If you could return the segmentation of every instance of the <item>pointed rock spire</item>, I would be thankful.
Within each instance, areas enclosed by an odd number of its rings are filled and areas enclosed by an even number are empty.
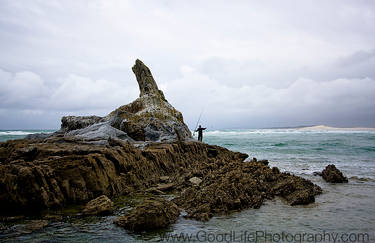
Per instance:
[[[121,106],[105,117],[98,117],[94,116],[86,117],[63,117],[61,131],[62,132],[69,135],[91,140],[95,141],[104,140],[106,144],[109,137],[131,142],[138,141],[157,141],[161,142],[170,141],[187,141],[192,139],[191,132],[183,120],[182,113],[175,109],[165,98],[163,92],[159,90],[149,68],[141,61],[137,59],[132,69],[139,85],[140,93],[140,97],[131,103],[126,105]]]
[[[136,77],[137,81],[139,85],[140,93],[140,98],[144,95],[150,95],[155,94],[159,96],[160,92],[156,83],[152,75],[150,70],[143,62],[138,59],[137,59],[134,66],[133,65],[132,69]]]

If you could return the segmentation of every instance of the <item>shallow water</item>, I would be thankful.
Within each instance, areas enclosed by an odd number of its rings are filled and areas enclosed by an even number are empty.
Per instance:
[[[349,177],[354,176],[370,178],[375,180],[375,131],[301,131],[297,129],[265,129],[257,130],[253,129],[251,130],[228,130],[207,132],[205,135],[205,142],[226,147],[229,149],[246,153],[251,157],[255,157],[259,159],[268,159],[272,165],[291,172],[299,174],[311,174],[315,171],[321,171],[328,163],[333,163]]]
[[[189,237],[197,242],[212,242],[241,241],[254,242],[256,234],[259,242],[282,242],[278,237],[284,236],[284,242],[311,242],[312,238],[319,242],[334,242],[334,239],[349,242],[361,242],[364,234],[368,234],[371,242],[375,242],[375,132],[321,131],[306,131],[275,129],[264,130],[231,130],[206,132],[204,138],[205,142],[226,147],[232,150],[248,153],[252,157],[270,160],[270,165],[279,167],[281,171],[288,171],[311,180],[323,188],[323,194],[317,197],[315,203],[307,206],[298,206],[292,207],[285,204],[279,199],[268,201],[259,209],[250,209],[224,216],[215,217],[206,223],[185,219],[181,216],[177,222],[166,230],[139,234],[134,234],[116,226],[112,223],[116,216],[92,217],[80,218],[74,217],[65,219],[60,222],[51,223],[41,231],[28,234],[17,233],[17,227],[21,227],[22,221],[14,225],[14,232],[4,231],[0,236],[0,241],[9,242],[39,242],[43,241],[56,242],[143,242],[167,241],[165,237],[175,235]],[[320,171],[329,163],[333,163],[350,178],[348,184],[328,184],[319,177],[311,175],[315,171]],[[114,214],[121,215],[131,208],[123,205]],[[267,234],[268,239],[260,236]]]

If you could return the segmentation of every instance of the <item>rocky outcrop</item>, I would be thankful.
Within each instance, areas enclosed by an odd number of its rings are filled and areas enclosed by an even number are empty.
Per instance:
[[[162,91],[158,89],[158,87],[148,67],[141,61],[137,59],[134,66],[133,65],[132,70],[136,77],[140,90],[140,97],[142,97],[146,95],[150,95],[161,96],[161,98],[165,100],[165,99],[164,95]]]
[[[136,60],[136,63],[133,68],[133,72],[135,73],[139,86],[140,92],[140,97],[128,105],[122,106],[110,113],[107,117],[113,127],[126,132],[130,137],[137,141],[180,141],[191,140],[192,136],[190,131],[184,122],[182,114],[169,104],[161,90],[159,90],[150,71],[140,60]]]
[[[157,198],[152,198],[146,200],[141,204],[133,209],[130,213],[115,220],[115,224],[117,225],[133,231],[141,231],[157,229],[164,228],[176,221],[178,217],[180,212],[178,208],[174,203],[169,201],[165,199]]]
[[[143,149],[137,148],[130,143],[119,140],[110,140],[107,145],[98,145],[88,144],[74,137],[51,137],[46,140],[38,142],[31,140],[15,140],[0,144],[0,213],[21,210],[25,211],[61,207],[68,204],[82,204],[101,195],[112,197],[128,194],[132,192],[161,191],[170,191],[176,194],[175,203],[187,211],[189,217],[201,220],[207,220],[214,215],[252,207],[257,208],[261,206],[264,200],[279,196],[285,198],[290,205],[305,204],[313,202],[315,197],[320,191],[318,186],[302,178],[285,173],[280,173],[277,168],[271,168],[261,163],[255,162],[243,162],[247,155],[216,146],[195,142],[165,143],[154,143],[145,145]],[[196,177],[202,181],[198,185],[192,183],[190,179]],[[163,178],[163,183],[160,183],[160,178],[167,174],[169,178]]]
[[[280,173],[276,167],[271,168],[266,165],[255,161],[247,162],[232,161],[225,163],[218,161],[215,163],[204,163],[196,164],[196,168],[193,171],[203,177],[199,187],[193,186],[186,188],[181,194],[181,196],[173,200],[177,205],[185,209],[188,213],[187,217],[205,221],[209,220],[213,216],[219,214],[225,214],[235,210],[239,210],[247,208],[258,208],[263,204],[264,200],[273,198],[279,196],[283,198],[291,205],[309,204],[315,201],[315,196],[321,193],[321,188],[306,179],[285,173]]]
[[[300,177],[292,175],[288,173],[281,173],[278,178],[277,182],[272,188],[273,193],[278,196],[280,196],[286,200],[290,206],[299,205],[305,205],[311,203],[315,201],[315,196],[322,193],[322,189],[318,186],[314,184],[310,181]]]
[[[190,131],[184,122],[182,114],[173,107],[165,98],[163,93],[158,87],[148,67],[140,60],[136,60],[136,62],[132,69],[139,85],[140,93],[140,97],[131,103],[118,108],[105,117],[91,116],[67,116],[62,118],[61,129],[55,134],[65,134],[65,136],[76,136],[90,143],[102,144],[106,143],[109,137],[131,142],[138,141],[168,142],[173,141],[184,141],[191,140],[192,136]]]
[[[152,144],[145,145],[143,149],[138,149],[130,143],[119,140],[109,140],[108,145],[100,145],[88,144],[83,140],[72,137],[51,137],[44,141],[24,140],[17,140],[0,143],[0,212],[23,210],[38,210],[48,208],[62,207],[67,204],[82,204],[103,194],[109,197],[127,194],[134,191],[157,187],[160,182],[160,177],[167,174],[172,175],[170,179],[176,183],[178,178],[192,169],[198,161],[205,161],[214,160],[208,156],[208,149],[216,149],[218,154],[215,159],[224,162],[234,160],[242,161],[245,155],[233,152],[226,149],[195,142]],[[168,185],[168,190],[179,188],[172,183],[173,188]],[[181,180],[178,185],[183,183]]]
[[[259,208],[265,200],[280,196],[290,205],[307,204],[313,202],[322,189],[307,180],[287,173],[281,173],[277,167],[269,168],[267,160],[244,162],[248,155],[223,148],[194,141],[188,128],[185,124],[181,113],[171,106],[157,86],[150,71],[141,61],[137,60],[133,70],[137,78],[140,90],[140,97],[130,104],[120,107],[105,117],[63,117],[61,130],[51,135],[0,143],[0,214],[58,208],[73,204],[84,204],[93,199],[98,198],[88,203],[84,215],[110,211],[112,206],[109,198],[136,193],[144,195],[174,193],[173,202],[157,199],[147,201],[123,218],[118,220],[118,224],[133,230],[139,230],[163,227],[173,222],[178,216],[177,205],[187,211],[187,217],[205,221],[216,215],[249,208]]]
[[[113,210],[113,203],[107,196],[103,195],[100,196],[88,202],[82,212],[85,215],[90,215],[107,214],[111,213]]]
[[[332,165],[328,165],[322,172],[322,176],[325,181],[332,183],[347,183],[348,181],[348,179],[343,175],[341,171],[336,168],[335,165],[331,164]]]

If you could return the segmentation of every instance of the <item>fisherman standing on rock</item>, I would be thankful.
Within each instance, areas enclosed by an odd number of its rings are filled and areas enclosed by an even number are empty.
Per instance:
[[[207,129],[206,128],[202,128],[200,124],[198,128],[196,131],[197,133],[198,131],[198,141],[202,141],[203,137],[203,130]]]

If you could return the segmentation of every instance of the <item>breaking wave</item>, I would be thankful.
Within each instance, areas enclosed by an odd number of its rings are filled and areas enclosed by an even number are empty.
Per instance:
[[[215,130],[211,131],[209,130],[205,132],[205,134],[210,135],[238,135],[259,134],[312,134],[341,133],[371,133],[375,134],[375,131],[370,130],[366,131],[344,130],[311,130],[289,129],[249,129],[245,130],[239,129],[237,130]]]
[[[32,134],[40,133],[40,131],[30,132],[32,131],[0,131],[0,136],[20,136]]]

